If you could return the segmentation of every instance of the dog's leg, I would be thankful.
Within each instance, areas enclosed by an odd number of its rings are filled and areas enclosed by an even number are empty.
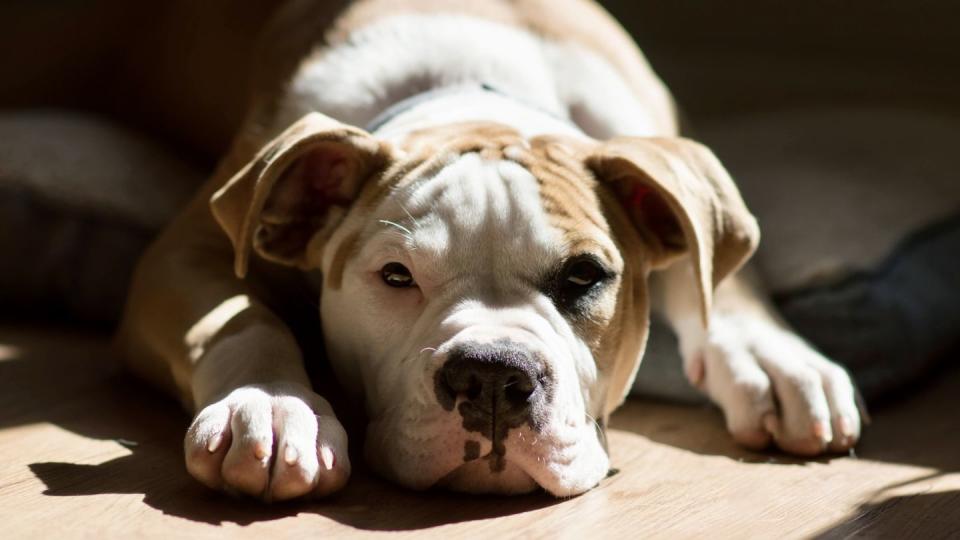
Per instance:
[[[197,413],[184,441],[188,472],[209,487],[274,500],[329,493],[343,487],[350,473],[346,435],[327,401],[311,390],[301,353],[290,331],[268,308],[254,298],[247,284],[234,277],[232,247],[211,217],[208,202],[213,183],[200,194],[185,212],[168,228],[143,257],[136,272],[119,338],[128,362],[135,371],[176,391],[187,406]]]
[[[800,455],[816,455],[828,450],[838,452],[849,450],[859,439],[861,424],[854,386],[845,370],[820,354],[791,330],[763,295],[754,271],[748,267],[725,281],[717,289],[709,327],[705,329],[700,319],[699,300],[690,286],[689,264],[675,264],[657,276],[660,305],[678,336],[686,375],[691,384],[703,391],[723,410],[728,430],[739,443],[750,448],[761,449],[773,442],[783,450]]]

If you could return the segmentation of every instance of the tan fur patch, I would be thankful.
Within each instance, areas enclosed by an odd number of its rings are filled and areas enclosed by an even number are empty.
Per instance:
[[[347,260],[357,253],[359,245],[359,235],[356,231],[346,237],[336,248],[329,270],[324,277],[324,279],[328,288],[336,290],[341,288],[344,269],[346,264]]]

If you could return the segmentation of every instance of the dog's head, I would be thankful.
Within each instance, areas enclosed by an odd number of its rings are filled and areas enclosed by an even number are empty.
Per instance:
[[[328,353],[342,385],[364,397],[369,419],[366,456],[380,473],[410,487],[445,486],[462,491],[518,493],[540,486],[557,496],[576,494],[595,486],[609,471],[603,428],[610,413],[625,397],[641,358],[648,333],[648,273],[686,255],[692,263],[690,287],[698,289],[705,318],[715,284],[740,265],[756,246],[758,230],[726,173],[709,150],[688,140],[627,138],[598,142],[552,137],[525,138],[509,128],[493,124],[461,124],[417,132],[393,147],[362,131],[312,113],[272,141],[213,197],[213,212],[235,245],[237,274],[244,274],[251,250],[271,261],[322,272],[321,315]]]

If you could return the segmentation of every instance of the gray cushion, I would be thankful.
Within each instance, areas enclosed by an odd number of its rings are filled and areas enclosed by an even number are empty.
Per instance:
[[[131,131],[92,116],[64,111],[21,111],[0,113],[0,202],[0,291],[1,316],[18,320],[29,315],[109,324],[117,319],[135,260],[154,234],[170,218],[199,183],[201,174],[157,144]]]

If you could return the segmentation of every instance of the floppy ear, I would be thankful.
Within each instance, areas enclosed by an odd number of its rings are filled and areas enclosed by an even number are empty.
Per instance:
[[[713,290],[722,279],[739,268],[755,250],[760,238],[756,221],[747,209],[731,178],[710,150],[696,142],[679,138],[645,138],[623,137],[602,143],[596,152],[588,158],[587,164],[612,191],[630,217],[651,253],[653,268],[662,268],[684,253],[690,255],[701,302],[702,319],[707,323],[711,307]]]
[[[309,113],[270,142],[241,170],[212,196],[211,205],[213,214],[232,242],[235,250],[235,271],[239,278],[245,276],[251,247],[268,260],[305,269],[316,266],[317,262],[308,259],[310,245],[327,238],[345,214],[367,178],[385,168],[390,158],[389,148],[361,129],[346,125],[318,113]]]

